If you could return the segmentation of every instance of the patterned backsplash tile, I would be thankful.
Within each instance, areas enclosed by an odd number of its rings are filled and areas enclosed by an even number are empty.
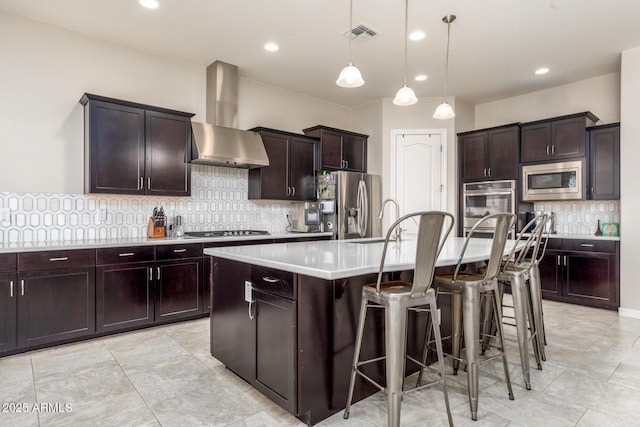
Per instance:
[[[619,200],[613,200],[611,201],[565,201],[537,202],[533,205],[535,210],[546,211],[550,211],[555,213],[555,226],[557,233],[566,234],[593,235],[595,234],[598,218],[601,223],[615,222],[620,224],[620,205]]]
[[[163,206],[171,225],[175,215],[181,215],[185,231],[248,229],[264,230],[274,233],[285,233],[290,204],[286,202],[268,201],[247,201],[248,187],[248,170],[240,169],[193,165],[192,170],[192,197],[167,197],[85,194],[16,193],[0,192],[0,208],[9,208],[11,212],[11,225],[0,221],[0,243],[85,240],[112,238],[132,238],[146,236],[147,222],[154,208]],[[102,221],[99,214],[99,209],[106,209],[106,220]]]

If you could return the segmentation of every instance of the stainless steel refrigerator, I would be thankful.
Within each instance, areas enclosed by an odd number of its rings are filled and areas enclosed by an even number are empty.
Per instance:
[[[320,171],[317,176],[318,192],[322,214],[323,230],[332,231],[335,239],[348,239],[370,237],[380,237],[382,230],[382,221],[378,217],[381,206],[381,177],[377,175],[365,174],[356,172],[336,171],[332,172]]]

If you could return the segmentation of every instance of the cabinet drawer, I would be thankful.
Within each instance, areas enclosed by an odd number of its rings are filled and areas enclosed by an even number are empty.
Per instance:
[[[130,247],[104,248],[97,249],[96,256],[96,261],[97,265],[102,265],[117,264],[137,262],[154,261],[155,249],[153,246],[132,246]]]
[[[251,278],[253,287],[274,295],[278,295],[287,298],[295,300],[296,299],[296,295],[294,283],[294,274],[292,273],[265,267],[256,266],[252,266]]]
[[[67,250],[23,253],[18,254],[18,268],[20,271],[69,267],[76,267],[91,266],[95,265],[95,255],[96,251],[92,249],[86,249],[84,250]]]
[[[0,273],[3,272],[11,272],[16,271],[16,254],[0,254]]]
[[[596,252],[615,253],[615,249],[616,241],[605,241],[590,239],[563,239],[563,244],[562,249],[566,250]]]
[[[558,250],[562,249],[563,239],[559,238],[548,238],[548,242],[546,248],[548,249],[555,250],[553,249]]]
[[[202,244],[198,243],[196,244],[187,244],[165,245],[156,246],[156,260],[164,260],[186,258],[203,257],[203,248]]]

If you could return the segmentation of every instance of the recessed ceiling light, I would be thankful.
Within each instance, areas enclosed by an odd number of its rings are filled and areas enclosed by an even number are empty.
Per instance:
[[[426,35],[425,34],[425,33],[419,30],[416,30],[409,35],[409,39],[413,41],[418,41],[424,39]]]
[[[275,52],[279,50],[279,46],[275,43],[271,42],[264,44],[264,49],[270,52]]]
[[[157,9],[159,6],[159,2],[156,0],[139,0],[140,5],[141,5],[146,8],[151,9]]]
[[[546,67],[542,67],[538,69],[535,72],[536,75],[540,75],[548,73],[550,70],[550,69]]]
[[[428,76],[424,74],[418,74],[420,75],[416,75],[415,78],[416,81],[423,81],[427,80]]]

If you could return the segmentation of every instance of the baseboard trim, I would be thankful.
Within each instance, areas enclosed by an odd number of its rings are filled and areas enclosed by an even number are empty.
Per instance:
[[[620,316],[633,318],[640,319],[640,310],[629,309],[625,308],[619,308],[618,312]]]

